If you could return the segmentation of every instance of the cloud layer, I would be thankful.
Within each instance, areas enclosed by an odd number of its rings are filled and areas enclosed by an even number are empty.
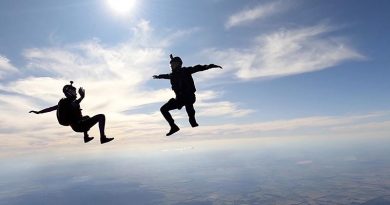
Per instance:
[[[86,91],[86,98],[82,101],[83,114],[92,116],[103,112],[107,118],[107,135],[137,142],[146,142],[164,134],[169,128],[158,108],[175,95],[170,89],[169,81],[153,81],[160,86],[151,86],[152,75],[169,72],[167,48],[172,45],[172,35],[176,39],[190,35],[198,29],[191,29],[172,33],[166,38],[156,39],[154,32],[148,21],[143,20],[134,27],[132,40],[112,46],[105,45],[97,39],[52,47],[40,47],[25,49],[23,53],[26,63],[23,77],[17,78],[11,81],[0,83],[0,110],[3,116],[0,120],[0,134],[4,141],[4,149],[45,147],[50,146],[60,146],[80,142],[79,140],[71,142],[80,134],[75,133],[68,127],[58,125],[54,112],[40,115],[28,114],[28,110],[39,110],[57,104],[58,100],[63,97],[62,86],[73,80],[76,87],[84,87]],[[212,90],[205,90],[200,89],[197,93],[197,106],[198,116],[219,117],[228,116],[239,117],[251,114],[252,110],[239,108],[234,102],[223,100],[220,92]],[[7,58],[1,57],[1,63],[2,69],[17,72],[17,68],[11,64]],[[186,118],[185,112],[173,113],[178,120]],[[98,136],[97,127],[91,130],[91,136]],[[222,108],[217,111],[211,112],[212,108],[218,106]],[[146,109],[149,105],[153,110]],[[161,140],[161,136],[156,139]]]
[[[31,149],[74,145],[79,144],[81,140],[74,141],[80,134],[73,133],[70,128],[58,125],[54,113],[43,115],[27,114],[30,109],[40,109],[57,104],[58,100],[63,97],[62,86],[73,79],[76,87],[85,87],[87,97],[82,101],[83,115],[107,114],[107,134],[114,137],[123,145],[134,143],[155,143],[190,136],[189,140],[249,137],[284,136],[303,134],[307,131],[325,130],[329,133],[351,133],[358,124],[370,131],[373,127],[388,128],[387,121],[377,121],[381,116],[388,120],[389,114],[348,116],[309,116],[293,119],[284,119],[273,121],[242,123],[236,119],[256,113],[256,108],[240,108],[239,103],[224,99],[223,93],[219,90],[201,89],[197,92],[197,116],[209,119],[211,123],[196,129],[187,128],[179,135],[169,139],[162,137],[169,127],[159,112],[159,107],[173,96],[169,83],[163,80],[151,82],[153,74],[169,72],[167,51],[180,38],[189,38],[201,29],[197,27],[173,32],[159,38],[148,20],[140,20],[132,29],[132,36],[130,40],[114,45],[106,45],[97,38],[70,44],[25,49],[22,54],[26,61],[23,71],[23,76],[10,81],[0,83],[0,110],[5,117],[0,119],[0,137],[4,138],[4,154],[13,149],[24,148]],[[312,26],[286,28],[255,36],[248,47],[224,49],[210,48],[203,51],[203,55],[209,57],[210,62],[223,62],[224,70],[213,70],[198,74],[198,80],[209,82],[213,76],[230,75],[225,79],[232,80],[230,74],[234,74],[239,80],[279,77],[315,71],[333,67],[347,61],[364,59],[365,57],[352,47],[346,38],[334,35],[335,28],[324,24],[320,24]],[[233,14],[224,25],[229,29],[274,15],[286,9],[288,5],[281,1],[275,1]],[[0,79],[13,73],[21,72],[5,56],[0,56]],[[178,123],[187,123],[187,116],[183,110],[179,112],[172,112]],[[97,128],[93,128],[90,134],[98,136]]]
[[[381,137],[386,136],[386,133],[390,131],[390,115],[389,111],[383,111],[358,115],[336,116],[315,116],[269,121],[251,123],[237,124],[236,123],[230,124],[204,126],[199,129],[191,131],[191,136],[205,136],[207,137],[212,136],[216,139],[234,138],[259,137],[290,137],[299,136],[322,137]]]

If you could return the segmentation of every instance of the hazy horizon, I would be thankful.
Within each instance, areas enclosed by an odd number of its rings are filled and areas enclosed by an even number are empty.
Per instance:
[[[373,205],[390,203],[390,182],[389,139],[390,127],[389,34],[390,2],[383,0],[372,1],[334,0],[321,1],[297,0],[241,0],[158,1],[118,0],[20,1],[4,0],[0,2],[0,135],[1,139],[0,154],[0,204],[180,204],[184,205],[235,204],[357,204]],[[197,90],[195,108],[199,127],[191,128],[184,109],[171,111],[181,130],[166,138],[169,127],[160,112],[160,107],[175,95],[168,80],[155,80],[151,76],[170,72],[169,54],[182,57],[184,66],[212,64],[222,65],[223,69],[210,69],[193,75]],[[116,137],[114,141],[101,145],[97,125],[89,133],[96,139],[84,145],[82,133],[74,133],[70,127],[58,125],[55,112],[37,115],[28,112],[56,105],[63,96],[62,89],[70,81],[86,90],[86,96],[81,105],[83,114],[91,116],[102,113],[106,115],[106,133],[108,137]]]

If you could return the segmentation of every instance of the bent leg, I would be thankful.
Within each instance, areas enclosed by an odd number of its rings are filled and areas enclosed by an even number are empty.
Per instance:
[[[107,138],[105,134],[105,121],[106,119],[104,114],[98,114],[91,118],[92,128],[92,126],[98,122],[99,124],[100,138],[101,144],[103,144],[111,141],[115,138]]]
[[[187,104],[189,105],[185,105],[186,109],[189,119],[189,121],[192,127],[197,127],[198,125],[197,121],[196,123],[195,114],[195,110],[193,106],[193,104]]]
[[[162,114],[171,127],[176,125],[175,124],[174,121],[170,113],[168,112],[171,110],[177,109],[178,108],[178,104],[176,100],[177,99],[171,98],[168,102],[161,107],[160,110]]]
[[[196,97],[194,93],[190,94],[188,94],[186,98],[186,109],[189,119],[189,121],[192,127],[197,127],[198,125],[195,118],[195,113],[194,104],[196,100]]]
[[[175,124],[173,119],[170,113],[169,112],[170,110],[177,109],[179,106],[176,99],[172,98],[169,101],[161,107],[160,110],[162,114],[169,124],[171,128],[170,127],[170,131],[165,135],[168,136],[169,136],[180,130],[179,127]]]
[[[73,124],[71,124],[72,129],[77,132],[84,132],[84,141],[87,142],[91,141],[94,138],[88,136],[88,132],[92,126],[93,127],[96,123],[99,123],[99,127],[101,142],[102,144],[110,141],[114,139],[115,138],[107,138],[105,135],[105,115],[103,114],[100,114],[96,115],[91,118],[88,116],[83,116],[82,119],[77,122]]]
[[[90,117],[91,123],[91,127],[97,123],[97,122],[99,123],[99,127],[100,135],[101,137],[105,136],[105,115],[103,114],[99,114],[97,115],[96,115],[91,118]]]
[[[81,121],[79,121],[78,126],[84,133],[88,135],[87,133],[90,129],[91,128],[97,123],[99,123],[99,128],[101,137],[102,136],[104,136],[105,118],[106,117],[102,114],[97,114],[99,115],[96,115],[91,118],[85,115]]]

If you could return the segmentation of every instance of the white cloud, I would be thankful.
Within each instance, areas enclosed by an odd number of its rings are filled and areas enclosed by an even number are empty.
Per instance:
[[[215,62],[224,62],[224,67],[226,71],[235,72],[237,77],[244,79],[249,79],[271,77],[278,77],[316,71],[332,67],[349,60],[361,60],[365,58],[364,56],[350,46],[343,38],[337,37],[331,37],[328,35],[334,28],[320,24],[315,26],[288,30],[282,30],[269,34],[258,36],[253,46],[247,49],[236,49],[220,50],[212,49],[205,51],[205,55],[213,57]]]
[[[0,79],[2,79],[7,75],[11,74],[16,73],[18,72],[17,68],[11,64],[9,59],[4,56],[0,55]]]
[[[351,124],[336,126],[331,129],[334,132],[346,134],[346,133],[349,134],[353,133],[353,135],[358,136],[388,136],[388,133],[390,133],[390,120],[388,119],[377,119],[379,120],[374,120],[370,122],[362,123]]]
[[[240,117],[245,116],[254,112],[254,110],[250,109],[245,109],[237,108],[239,107],[235,104],[231,102],[227,101],[221,101],[217,102],[210,102],[198,103],[196,107],[203,108],[199,114],[199,116],[219,116],[226,115],[230,117]]]
[[[22,53],[26,59],[25,77],[8,82],[0,82],[0,89],[7,92],[0,93],[0,110],[2,114],[0,121],[0,137],[6,138],[5,146],[11,149],[26,149],[75,146],[82,141],[82,135],[72,132],[70,127],[65,127],[58,125],[55,112],[40,115],[30,114],[29,110],[39,110],[57,104],[58,100],[63,97],[62,87],[72,79],[75,87],[84,87],[86,91],[86,96],[81,105],[83,109],[83,114],[92,116],[101,113],[105,114],[107,118],[107,135],[116,137],[120,144],[129,141],[136,142],[161,141],[169,127],[160,113],[158,108],[175,95],[170,88],[169,81],[158,81],[165,87],[161,89],[152,89],[148,84],[154,74],[169,72],[169,54],[164,51],[174,43],[173,39],[181,38],[196,32],[197,28],[186,31],[178,31],[160,39],[156,38],[148,21],[142,20],[133,30],[135,36],[130,40],[114,46],[105,45],[97,39],[76,43],[52,47],[27,49]],[[248,110],[242,110],[232,102],[226,101],[221,101],[222,94],[211,90],[201,90],[196,93],[200,105],[197,109],[201,114],[211,106],[220,105],[224,107],[217,113],[213,113],[212,117],[223,116],[234,112],[236,116],[242,116],[248,114]],[[97,125],[91,129],[91,136],[99,136]],[[143,111],[142,108],[147,105],[155,107],[154,111]],[[182,110],[176,120],[186,116],[186,112]],[[134,114],[130,111],[139,109],[144,114]],[[44,78],[38,73],[43,73]]]
[[[37,48],[25,50],[24,55],[29,60],[28,68],[36,70],[41,70],[50,74],[57,78],[59,77],[76,80],[113,80],[115,79],[120,80],[127,79],[128,84],[136,85],[143,82],[143,80],[149,76],[151,72],[156,71],[160,61],[165,58],[162,48],[142,48],[135,45],[125,43],[115,47],[105,47],[96,41],[85,42],[80,44],[67,46],[59,48],[47,48],[41,49]]]
[[[157,39],[152,35],[153,29],[148,21],[141,21],[134,30],[135,36],[132,40],[113,46],[108,46],[96,39],[84,42],[52,47],[27,49],[23,53],[27,61],[27,69],[34,70],[34,73],[45,73],[46,78],[25,73],[27,77],[8,82],[0,83],[0,88],[8,94],[0,93],[0,110],[3,116],[0,120],[0,137],[6,138],[5,147],[21,148],[64,147],[75,146],[82,141],[80,134],[73,133],[70,128],[57,125],[55,113],[41,115],[29,114],[28,110],[42,108],[55,105],[62,96],[62,86],[74,79],[76,88],[81,86],[86,89],[86,98],[82,101],[83,114],[90,115],[105,113],[107,118],[107,135],[116,137],[121,145],[136,142],[153,142],[164,141],[163,135],[169,127],[157,109],[174,95],[167,80],[164,89],[153,89],[147,86],[153,74],[169,72],[166,49],[174,42],[172,37],[177,38],[189,35],[199,29],[180,31],[165,38]],[[325,26],[316,26],[307,28],[280,32],[258,37],[256,46],[243,50],[232,49],[225,51],[210,50],[216,59],[212,62],[224,62],[224,70],[217,69],[213,72],[219,72],[217,76],[224,72],[236,72],[237,76],[243,79],[287,75],[321,69],[325,66],[335,65],[343,60],[361,58],[359,54],[346,46],[338,50],[341,40],[332,38],[319,38],[331,29]],[[261,137],[263,133],[353,125],[371,116],[326,117],[314,117],[244,124],[222,124],[211,126],[202,126],[196,129],[186,128],[177,136],[194,135],[207,138],[246,136]],[[253,113],[255,110],[241,108],[235,103],[223,99],[223,93],[210,90],[198,90],[196,108],[199,117],[241,117]],[[139,109],[146,105],[155,106],[155,111],[141,112],[144,114],[130,114],[126,112]],[[185,110],[173,114],[176,119],[186,118]],[[91,136],[98,136],[98,127],[91,129]],[[283,68],[290,66],[288,70]]]
[[[251,22],[255,20],[262,19],[270,16],[282,11],[286,9],[287,6],[286,2],[278,1],[274,1],[272,2],[258,5],[253,8],[245,9],[229,17],[228,21],[225,23],[225,27],[229,29],[230,28],[237,26],[243,25],[243,24]]]
[[[212,136],[215,138],[220,138],[261,137],[270,137],[275,136],[282,137],[305,136],[308,132],[311,137],[320,136],[325,137],[340,136],[345,137],[350,136],[355,137],[359,136],[370,137],[384,137],[390,130],[389,118],[390,116],[388,111],[382,111],[384,112],[369,113],[361,115],[339,116],[315,116],[291,119],[260,122],[240,124],[235,123],[231,124],[203,126],[200,128],[195,130],[191,130],[188,135],[195,136],[201,136],[206,138]]]

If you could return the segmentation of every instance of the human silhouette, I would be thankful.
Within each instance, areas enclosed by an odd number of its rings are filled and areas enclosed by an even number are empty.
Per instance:
[[[80,105],[85,96],[85,91],[81,86],[78,91],[80,95],[80,99],[77,99],[76,87],[72,86],[73,82],[74,81],[70,81],[70,85],[66,85],[62,88],[66,98],[62,98],[57,105],[38,111],[30,111],[29,113],[41,114],[57,110],[57,118],[59,123],[64,126],[70,126],[76,132],[84,132],[84,142],[86,143],[95,138],[93,137],[89,137],[88,132],[92,126],[99,122],[100,137],[100,141],[102,145],[103,144],[111,141],[115,138],[107,138],[104,132],[105,130],[105,114],[100,114],[96,115],[91,118],[88,116],[82,116]]]
[[[177,56],[173,57],[171,53],[170,58],[170,64],[172,72],[168,74],[153,75],[153,79],[169,79],[171,84],[172,90],[175,92],[176,98],[171,98],[167,103],[162,106],[160,110],[162,114],[169,124],[170,126],[170,131],[165,136],[169,136],[181,129],[175,124],[174,120],[169,112],[171,110],[178,109],[180,110],[184,105],[189,118],[189,121],[192,127],[197,127],[198,125],[195,118],[195,110],[193,106],[196,100],[195,94],[196,90],[192,75],[197,72],[207,70],[213,68],[222,68],[221,66],[212,64],[206,65],[198,65],[191,67],[182,67],[183,62],[181,58]]]

